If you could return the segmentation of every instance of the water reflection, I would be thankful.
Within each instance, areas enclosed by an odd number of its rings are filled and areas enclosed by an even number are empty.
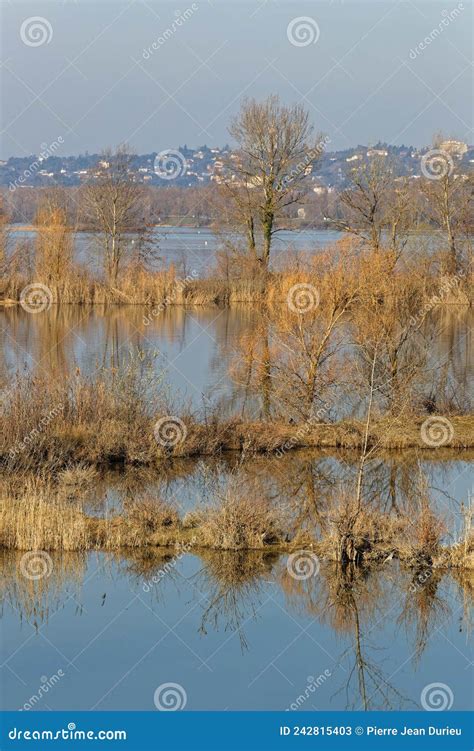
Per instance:
[[[177,559],[172,550],[119,556],[53,556],[53,576],[38,582],[24,582],[19,571],[19,554],[0,554],[4,573],[2,591],[4,625],[8,630],[2,649],[6,661],[15,642],[12,630],[19,618],[32,624],[38,637],[66,641],[63,629],[77,630],[77,618],[91,638],[90,643],[98,640],[104,651],[96,653],[96,670],[113,681],[113,663],[129,649],[114,625],[125,609],[143,613],[134,620],[133,645],[140,644],[143,630],[143,654],[147,648],[149,623],[142,619],[145,612],[161,621],[167,611],[184,627],[179,632],[182,662],[185,643],[198,653],[202,665],[211,665],[216,683],[207,700],[207,709],[219,708],[216,692],[240,706],[246,702],[244,686],[237,690],[230,677],[241,669],[252,682],[259,681],[259,705],[251,708],[281,709],[289,703],[311,670],[301,673],[300,654],[283,665],[277,661],[303,637],[311,637],[305,644],[308,664],[313,664],[311,650],[324,660],[331,678],[314,699],[320,709],[416,709],[419,698],[416,687],[433,673],[432,640],[442,630],[451,645],[450,660],[454,652],[469,658],[462,630],[467,627],[466,605],[472,606],[472,584],[438,571],[422,584],[393,562],[377,570],[324,564],[317,575],[306,580],[293,579],[286,568],[286,557],[259,553],[212,552]],[[88,676],[75,671],[69,684],[63,686],[60,707],[74,707],[76,692],[84,691]],[[470,671],[458,669],[452,689],[459,695],[458,707],[469,701]],[[186,659],[183,668],[189,695],[199,692],[203,672]],[[156,647],[159,663],[171,677],[176,674],[175,653],[159,640]],[[57,670],[58,654],[46,656],[39,649],[31,653],[37,669],[46,675]],[[270,657],[259,674],[258,646],[263,637]],[[143,687],[134,698],[134,706],[147,708],[149,699]],[[276,683],[275,673],[267,670],[269,663],[285,673],[286,680]],[[142,676],[155,672],[154,662],[144,662]],[[121,709],[121,702],[112,699],[110,707]],[[409,662],[411,676],[400,669]],[[62,644],[57,648],[66,650],[68,660],[74,656]],[[19,690],[13,690],[10,701],[14,702]],[[76,667],[74,657],[68,668]],[[219,666],[227,667],[222,676]],[[232,646],[237,639],[237,652]]]
[[[273,409],[273,400],[278,397],[269,378],[272,350],[268,337],[262,330],[266,320],[256,308],[237,306],[229,309],[168,307],[146,327],[144,320],[145,309],[139,306],[82,307],[64,305],[34,316],[17,307],[1,309],[0,380],[5,386],[14,374],[26,369],[63,379],[77,367],[86,375],[101,367],[125,368],[131,352],[145,352],[152,358],[157,375],[162,373],[176,395],[190,399],[195,407],[211,402],[224,411],[254,416],[269,415]],[[423,397],[428,411],[445,410],[448,406],[456,411],[466,409],[473,384],[472,329],[473,311],[463,306],[446,306],[432,311],[420,334],[429,345],[429,358],[424,379]]]

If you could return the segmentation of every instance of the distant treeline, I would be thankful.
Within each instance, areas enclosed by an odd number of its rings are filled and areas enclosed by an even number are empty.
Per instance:
[[[212,185],[190,188],[171,186],[164,188],[143,186],[143,217],[148,224],[155,225],[164,224],[197,227],[206,227],[215,225],[222,217],[222,202],[219,198],[220,186]],[[51,188],[25,187],[12,192],[5,189],[0,190],[0,194],[11,224],[29,225],[34,223],[37,212]],[[288,208],[287,214],[290,226],[311,226],[319,228],[327,227],[328,223],[325,217],[334,216],[337,203],[337,193],[325,193],[319,195],[313,192],[307,196],[304,206],[304,216],[298,216],[298,207]],[[91,228],[81,209],[81,188],[64,188],[69,224],[79,230]]]

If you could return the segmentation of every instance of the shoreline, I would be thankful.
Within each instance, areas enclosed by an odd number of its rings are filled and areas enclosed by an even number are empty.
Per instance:
[[[298,532],[291,540],[285,541],[291,534],[280,530],[280,538],[261,535],[262,539],[254,544],[223,543],[209,540],[208,522],[215,510],[201,511],[201,523],[178,518],[172,521],[168,520],[155,530],[146,532],[145,525],[138,529],[134,526],[137,520],[123,514],[108,518],[89,516],[78,510],[73,511],[75,519],[69,521],[70,529],[63,530],[68,536],[81,525],[81,534],[70,538],[70,544],[64,548],[56,537],[49,542],[43,538],[41,546],[8,542],[3,538],[8,534],[0,527],[0,550],[24,552],[39,550],[43,553],[106,552],[120,553],[141,552],[147,555],[157,552],[168,553],[174,557],[209,551],[238,554],[299,555],[307,558],[312,556],[323,563],[335,563],[344,566],[351,564],[359,568],[383,566],[395,559],[408,570],[423,573],[423,581],[430,577],[430,571],[464,570],[469,571],[474,569],[474,554],[463,541],[450,545],[441,545],[434,551],[425,551],[407,545],[402,534],[397,539],[397,534],[389,535],[384,539],[354,537],[355,556],[342,564],[337,554],[338,542],[334,536],[328,535],[317,538],[306,532]],[[379,514],[382,526],[386,515]],[[41,512],[36,521],[41,525]],[[53,503],[50,508],[59,511]]]
[[[158,467],[175,459],[213,457],[232,453],[247,456],[265,455],[277,459],[296,449],[361,449],[364,444],[364,425],[363,421],[347,420],[336,423],[327,423],[290,425],[276,422],[248,422],[230,418],[222,423],[208,425],[188,420],[184,422],[184,437],[175,445],[160,444],[155,438],[153,430],[155,424],[151,419],[147,430],[139,440],[139,450],[126,434],[120,433],[113,445],[99,444],[100,432],[99,427],[89,424],[75,425],[73,430],[54,429],[46,435],[40,452],[33,463],[28,450],[7,445],[0,450],[0,469],[7,475],[23,468],[46,469],[54,463],[56,470],[77,465],[88,465],[94,467]],[[444,444],[443,436],[433,435],[430,440],[430,426],[436,427],[436,415],[394,420],[386,419],[373,423],[368,436],[368,447],[383,451],[396,451],[415,448],[428,457],[434,452],[442,452],[447,458],[456,457],[474,448],[474,415],[452,416],[448,420],[452,434]],[[442,417],[441,423],[446,424],[446,418]]]

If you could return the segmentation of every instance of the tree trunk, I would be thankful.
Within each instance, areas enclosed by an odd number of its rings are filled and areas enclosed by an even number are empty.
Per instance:
[[[271,247],[273,224],[274,220],[274,216],[273,212],[267,210],[265,213],[263,223],[263,255],[262,260],[265,270],[267,270],[269,266]]]

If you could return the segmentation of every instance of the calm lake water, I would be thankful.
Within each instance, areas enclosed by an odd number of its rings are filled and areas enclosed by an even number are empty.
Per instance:
[[[47,680],[51,686],[32,707],[38,710],[153,710],[155,690],[164,683],[178,684],[179,696],[187,695],[186,710],[377,709],[419,709],[421,692],[426,685],[440,681],[450,687],[454,697],[453,710],[472,707],[472,673],[467,606],[460,581],[435,573],[428,586],[415,593],[411,576],[390,563],[382,573],[338,578],[331,568],[322,568],[317,576],[299,583],[287,575],[285,558],[228,554],[186,555],[173,560],[161,578],[158,573],[171,558],[120,559],[100,555],[53,557],[53,574],[40,582],[25,582],[19,574],[19,562],[14,557],[4,561],[6,571],[1,640],[3,708],[21,709]]]
[[[21,553],[2,553],[1,688],[4,709],[21,709],[48,682],[48,690],[32,706],[37,709],[154,709],[154,693],[161,684],[174,683],[187,698],[186,709],[417,709],[424,686],[442,681],[453,693],[453,710],[472,707],[472,656],[469,650],[468,575],[432,573],[422,587],[414,586],[413,573],[401,571],[396,561],[388,561],[378,573],[347,571],[345,577],[324,563],[317,575],[301,582],[288,576],[286,555],[215,553],[177,555],[170,551],[141,557],[99,554],[51,556],[50,575],[35,581],[21,575]],[[188,309],[169,307],[147,327],[144,322],[145,310],[139,307],[56,307],[35,316],[17,307],[0,310],[0,386],[6,390],[14,375],[27,371],[63,379],[78,368],[88,375],[103,366],[125,368],[136,351],[146,352],[160,390],[165,385],[177,405],[189,404],[200,416],[210,407],[255,417],[255,406],[232,374],[242,357],[241,340],[255,329],[260,313],[245,307]],[[317,514],[336,490],[354,483],[357,456],[351,452],[300,451],[282,458],[255,457],[237,468],[237,457],[178,463],[157,475],[143,470],[98,474],[81,488],[88,513],[109,514],[119,511],[123,502],[148,494],[165,499],[183,513],[207,501],[209,482],[236,475],[258,498],[271,497],[274,504],[297,512],[305,524],[317,525]],[[431,503],[444,519],[446,540],[455,540],[461,529],[461,507],[473,489],[468,455],[448,459],[440,453],[400,452],[381,457],[367,466],[363,497],[384,511],[416,513],[417,485],[422,479]],[[474,373],[472,353],[472,311],[452,307],[434,311],[428,325],[437,332],[430,348],[429,372],[434,391],[454,401],[472,391]],[[210,231],[169,230],[160,244],[167,259],[179,261],[185,251],[187,268],[202,271],[213,261],[217,241]],[[335,239],[334,233],[292,233],[287,242],[301,249],[317,248]]]
[[[139,352],[144,353],[157,381],[150,386],[152,392],[168,393],[181,413],[187,404],[200,415],[217,408],[220,414],[243,414],[251,418],[260,416],[261,403],[249,394],[242,376],[242,367],[245,337],[251,335],[261,321],[261,313],[254,308],[244,306],[227,309],[170,307],[146,325],[146,310],[140,306],[122,306],[108,307],[52,306],[50,310],[32,316],[20,307],[0,309],[0,388],[7,390],[14,375],[27,371],[63,379],[79,368],[83,374],[92,374],[102,367],[126,368]],[[427,391],[442,396],[451,404],[464,405],[474,391],[474,361],[472,354],[473,310],[463,307],[453,306],[432,312],[429,330],[437,332],[429,347],[429,364],[426,371]],[[347,401],[335,403],[340,416],[350,412],[352,405]]]
[[[222,241],[211,229],[205,228],[200,229],[184,227],[171,227],[157,227],[153,233],[153,239],[162,263],[167,267],[171,262],[184,276],[193,272],[199,276],[207,276],[215,265],[216,253],[222,246]],[[299,231],[282,231],[276,234],[274,239],[273,256],[276,261],[293,251],[316,252],[321,248],[338,240],[343,233],[333,230],[324,230],[304,229]],[[75,235],[75,256],[77,261],[87,264],[88,268],[98,269],[97,244],[92,233],[80,232]],[[33,239],[35,235],[34,231],[19,229],[12,225],[13,231],[11,238],[11,244],[21,239]]]
[[[0,638],[3,702],[5,709],[62,710],[153,710],[155,692],[161,685],[172,683],[178,701],[187,696],[186,710],[417,709],[424,686],[441,682],[454,694],[453,709],[469,709],[473,699],[471,623],[472,583],[469,572],[403,571],[396,560],[388,561],[376,572],[347,568],[345,575],[324,561],[311,577],[301,581],[289,575],[287,555],[203,551],[200,555],[171,550],[120,555],[102,553],[49,555],[46,577],[34,581],[22,575],[22,552],[0,552],[2,570]],[[180,463],[157,475],[138,470],[99,476],[81,489],[87,511],[105,516],[119,512],[124,500],[153,495],[165,499],[182,513],[206,501],[210,478],[224,480],[237,471],[238,486],[253,488],[256,504],[264,494],[277,506],[293,510],[305,525],[315,525],[337,481],[342,488],[354,481],[356,455],[301,450],[281,459],[255,457],[236,470],[237,458]],[[412,492],[422,474],[431,503],[440,513],[446,525],[446,538],[454,540],[461,529],[461,502],[466,502],[472,484],[467,457],[450,461],[422,458],[410,451],[371,462],[366,475],[364,495],[378,509],[416,513],[417,499]],[[46,682],[47,692],[38,693]]]

